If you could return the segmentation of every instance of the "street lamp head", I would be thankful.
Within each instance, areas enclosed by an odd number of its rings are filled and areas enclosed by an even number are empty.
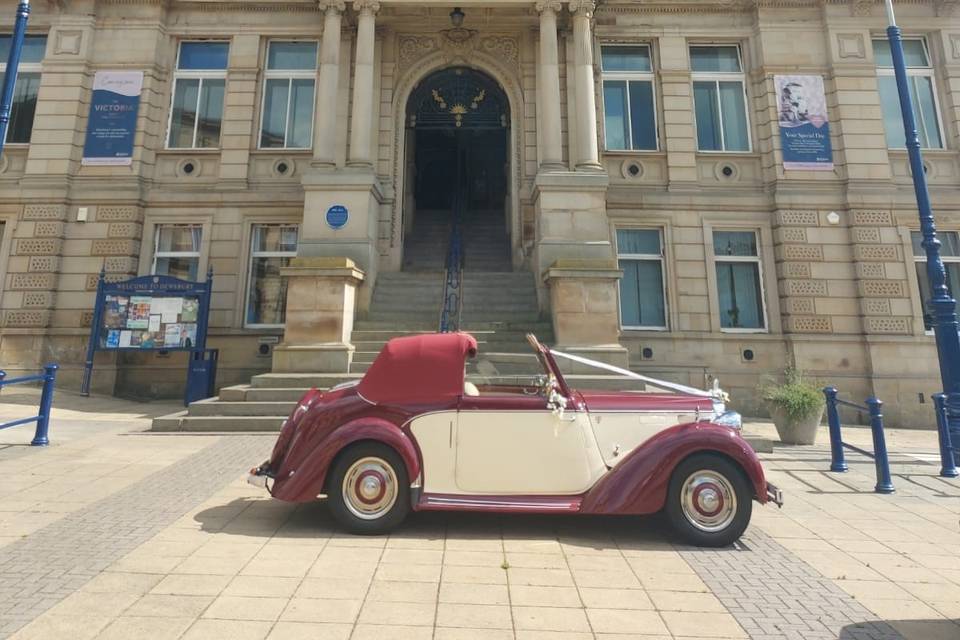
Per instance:
[[[460,7],[457,7],[449,14],[453,27],[458,28],[462,26],[465,16],[465,14]]]

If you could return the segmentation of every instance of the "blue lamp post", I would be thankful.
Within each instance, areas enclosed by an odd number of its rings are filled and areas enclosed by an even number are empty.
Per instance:
[[[940,243],[937,237],[929,196],[914,113],[910,96],[900,28],[896,25],[892,0],[885,0],[888,23],[887,32],[899,96],[905,135],[923,239],[922,243],[927,259],[926,267],[932,294],[929,306],[934,319],[934,328],[943,388],[946,399],[946,421],[954,443],[960,442],[960,337],[955,302],[948,289],[945,268],[940,256]],[[955,451],[955,455],[960,461],[960,451]]]
[[[5,141],[11,113],[15,84],[30,11],[29,0],[20,0],[17,8],[15,24],[0,97],[0,156],[2,156],[3,146]]]

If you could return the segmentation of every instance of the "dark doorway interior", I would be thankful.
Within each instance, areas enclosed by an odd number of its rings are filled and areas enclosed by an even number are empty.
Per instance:
[[[448,128],[416,131],[415,162],[417,170],[415,189],[415,199],[418,209],[449,209],[453,201],[454,189],[461,188],[465,190],[467,211],[498,211],[502,217],[506,191],[506,130],[462,129]],[[462,169],[462,177],[458,180],[458,167]]]

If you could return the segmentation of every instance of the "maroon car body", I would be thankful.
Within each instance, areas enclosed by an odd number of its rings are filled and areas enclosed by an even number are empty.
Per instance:
[[[551,351],[531,337],[531,343],[545,372],[533,386],[482,385],[478,388],[465,381],[465,360],[476,355],[477,343],[468,333],[422,335],[391,340],[359,383],[348,383],[324,392],[313,389],[305,394],[284,424],[269,460],[252,471],[254,478],[271,479],[270,492],[276,499],[306,503],[326,494],[339,521],[353,531],[377,532],[396,525],[408,511],[447,510],[539,513],[642,514],[677,511],[681,533],[700,544],[728,543],[731,535],[739,536],[749,519],[749,502],[780,496],[766,481],[759,459],[736,427],[716,423],[715,396],[671,393],[580,391],[569,388]],[[678,479],[678,469],[691,476]]]

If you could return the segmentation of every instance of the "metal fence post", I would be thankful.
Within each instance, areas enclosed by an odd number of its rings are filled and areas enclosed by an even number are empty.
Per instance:
[[[936,415],[940,450],[941,464],[940,476],[950,478],[957,477],[960,473],[956,466],[953,453],[954,451],[951,435],[948,426],[946,416],[946,395],[942,393],[932,394]]]
[[[57,364],[49,364],[44,367],[44,380],[35,435],[31,443],[32,446],[45,446],[49,444],[48,435],[49,418],[52,408],[52,402],[56,376],[56,372],[59,368]]]
[[[848,467],[844,457],[840,420],[836,403],[838,390],[835,387],[829,386],[822,389],[826,399],[826,406],[829,428],[829,432],[831,447],[831,465],[830,470],[836,472],[846,472]]]
[[[888,457],[883,429],[882,402],[875,397],[871,396],[865,401],[870,411],[875,463],[877,482],[875,486],[875,492],[889,494],[895,491],[891,478]]]

